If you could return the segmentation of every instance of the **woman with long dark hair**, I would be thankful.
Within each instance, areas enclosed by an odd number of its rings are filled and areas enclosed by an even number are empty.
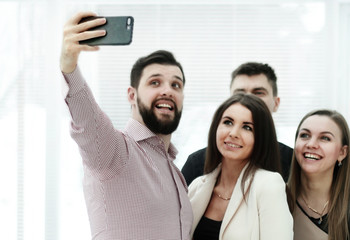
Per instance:
[[[280,165],[278,145],[273,121],[270,112],[264,102],[254,95],[235,94],[219,106],[214,115],[209,132],[205,164],[205,175],[194,180],[189,187],[189,195],[194,215],[194,223],[192,229],[193,240],[237,239],[266,240],[291,240],[293,236],[293,226],[292,217],[289,211],[285,190],[286,186],[280,174]]]

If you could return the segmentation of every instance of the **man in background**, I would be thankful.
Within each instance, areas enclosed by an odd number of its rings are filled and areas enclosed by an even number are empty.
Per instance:
[[[254,62],[248,62],[241,65],[235,70],[232,73],[231,78],[230,91],[231,95],[238,93],[242,93],[253,94],[262,99],[272,113],[277,111],[280,103],[280,98],[278,97],[277,78],[273,68],[266,64]],[[188,185],[197,177],[203,175],[203,173],[205,158],[206,148],[203,148],[189,155],[189,156],[181,171],[185,178]],[[279,142],[282,171],[282,176],[285,182],[288,180],[289,173],[293,150],[293,149],[284,144]]]

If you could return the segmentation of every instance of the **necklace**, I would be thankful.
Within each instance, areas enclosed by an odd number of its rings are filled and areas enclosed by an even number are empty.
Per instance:
[[[219,194],[214,190],[213,189],[214,194],[218,197],[223,200],[228,201],[232,198],[230,197],[226,198],[224,197],[220,194]],[[219,180],[221,177],[221,170],[217,178],[217,180],[215,186],[217,186],[219,182]]]
[[[320,216],[320,218],[318,222],[318,224],[321,224],[323,220],[322,217],[324,213],[329,202],[329,200],[325,203],[323,209],[321,213],[318,212],[318,211],[311,207],[309,205],[306,201],[302,195],[301,196],[301,197],[306,205],[311,211]]]
[[[214,191],[215,195],[221,199],[227,201],[231,199],[231,197],[226,198],[222,196]]]

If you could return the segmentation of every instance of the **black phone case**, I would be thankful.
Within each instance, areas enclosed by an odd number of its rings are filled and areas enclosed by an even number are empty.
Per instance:
[[[103,25],[90,29],[89,31],[93,30],[102,29],[106,30],[106,35],[102,37],[99,37],[81,41],[78,43],[82,44],[86,44],[91,46],[102,45],[128,45],[132,42],[132,38],[133,30],[134,20],[132,16],[120,16],[116,17],[105,17],[107,22]],[[91,17],[83,18],[80,23],[98,18],[103,18],[100,16],[98,17]]]

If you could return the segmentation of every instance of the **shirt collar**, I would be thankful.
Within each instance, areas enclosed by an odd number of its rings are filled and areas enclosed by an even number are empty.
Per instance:
[[[132,118],[130,118],[126,126],[126,131],[134,140],[138,142],[143,140],[155,137],[157,137],[157,135],[155,134],[144,125]]]
[[[136,120],[132,118],[130,118],[126,126],[126,130],[127,134],[131,137],[137,142],[143,141],[145,140],[149,140],[153,139],[158,142],[163,140],[148,128],[147,127]],[[168,153],[173,159],[174,160],[176,155],[178,154],[178,151],[174,145],[170,142]]]

